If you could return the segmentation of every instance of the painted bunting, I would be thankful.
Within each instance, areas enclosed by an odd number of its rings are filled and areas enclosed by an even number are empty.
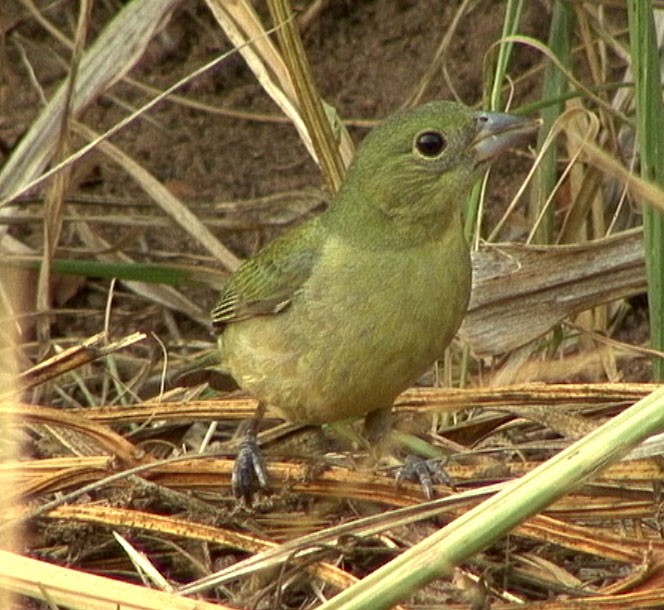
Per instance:
[[[245,261],[229,279],[211,316],[218,330],[222,362],[239,385],[291,423],[320,424],[366,414],[365,427],[373,437],[383,432],[395,397],[418,379],[443,352],[454,336],[465,313],[471,289],[471,265],[460,213],[468,192],[492,160],[536,130],[538,122],[506,114],[474,111],[455,102],[439,101],[397,113],[373,130],[362,142],[339,191],[327,210],[267,245],[260,253]],[[245,484],[264,484],[261,462],[255,455],[255,437],[251,433],[238,457],[234,479],[236,493],[246,496]]]

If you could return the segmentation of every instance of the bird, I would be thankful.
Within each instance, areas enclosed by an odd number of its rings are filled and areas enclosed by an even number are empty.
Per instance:
[[[397,395],[409,387],[440,357],[454,337],[464,317],[471,293],[471,263],[461,212],[471,188],[493,160],[534,133],[539,121],[505,113],[478,111],[452,101],[435,101],[395,113],[376,127],[362,141],[340,187],[326,210],[281,236],[242,263],[225,284],[210,317],[217,333],[222,366],[240,386],[259,401],[254,424],[248,430],[235,463],[232,485],[236,495],[248,498],[256,487],[266,487],[265,467],[256,442],[257,423],[267,408],[291,423],[316,425],[364,416],[366,436],[375,440],[389,432],[391,407]]]

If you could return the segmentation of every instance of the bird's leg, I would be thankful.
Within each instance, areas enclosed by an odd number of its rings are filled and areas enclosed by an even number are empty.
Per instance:
[[[402,480],[410,480],[419,483],[428,500],[434,499],[434,483],[446,484],[453,487],[453,483],[448,473],[446,472],[438,459],[426,460],[414,455],[407,455],[403,465],[397,470],[396,477],[397,488]]]
[[[366,414],[364,421],[364,435],[371,445],[375,445],[379,444],[382,449],[382,444],[388,439],[392,424],[392,419],[391,414],[392,406],[377,409]]]
[[[427,499],[432,499],[434,494],[433,489],[434,482],[449,483],[449,478],[436,461],[428,461],[413,455],[408,455],[405,460],[404,465],[397,470],[396,479],[397,485],[404,480],[413,480],[419,483]],[[364,427],[364,433],[371,446],[378,447],[378,454],[385,452],[388,445],[392,422],[391,407],[373,410],[365,416]]]
[[[363,430],[363,437],[372,460],[376,465],[384,457],[391,454],[391,440],[390,435],[392,427],[392,422],[391,405],[390,407],[380,408],[370,412],[365,415]]]
[[[263,456],[257,440],[258,428],[266,409],[266,405],[260,401],[257,406],[253,417],[245,422],[246,427],[243,433],[243,438],[234,465],[231,482],[234,495],[239,498],[243,498],[246,503],[250,505],[255,491],[268,488],[268,478]]]

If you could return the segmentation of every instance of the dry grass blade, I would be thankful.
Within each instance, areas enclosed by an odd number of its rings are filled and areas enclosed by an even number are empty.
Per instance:
[[[292,121],[309,153],[315,161],[319,162],[308,130],[297,107],[297,97],[287,68],[280,54],[266,34],[265,29],[252,6],[244,0],[233,2],[226,2],[218,0],[207,0],[208,6],[227,36],[238,49],[261,85],[288,118]]]
[[[0,588],[72,609],[91,610],[165,610],[230,610],[230,606],[194,599],[186,599],[179,595],[153,590],[143,587],[54,565],[5,551],[0,549]]]
[[[49,189],[45,200],[43,225],[44,231],[42,260],[37,287],[37,310],[41,312],[49,311],[51,304],[50,284],[51,280],[51,262],[55,254],[62,230],[64,201],[71,186],[72,167],[70,166],[57,173]],[[54,162],[59,163],[68,155],[70,144],[70,132],[69,127],[73,114],[73,97],[87,35],[92,5],[89,0],[84,0],[80,5],[74,45],[68,76],[65,88],[64,108],[61,117],[61,123],[55,149]],[[45,318],[39,318],[37,325],[40,337],[46,339],[49,335],[49,321]]]
[[[192,489],[212,491],[229,490],[234,460],[201,456],[182,456],[159,461],[148,461],[121,472],[113,472],[108,455],[71,458],[55,458],[7,464],[3,468],[13,468],[19,473],[21,486],[16,492],[27,496],[75,489],[50,505],[41,506],[33,512],[22,514],[19,519],[33,518],[56,507],[79,498],[83,489],[90,493],[98,489],[126,485],[125,481],[135,474],[140,474],[150,481],[167,489],[188,491]],[[268,469],[270,476],[276,487],[290,486],[292,491],[336,498],[340,494],[359,500],[367,500],[400,507],[418,504],[422,498],[421,489],[415,484],[404,484],[400,489],[396,488],[393,477],[364,472],[349,472],[346,468],[332,467],[312,478],[310,465],[284,462],[271,462]],[[97,433],[98,428],[72,420],[71,425],[108,445],[113,442],[111,431]],[[47,413],[40,413],[38,407],[22,406],[20,411],[32,415],[31,422],[53,421]],[[138,456],[141,452],[130,447],[122,452],[125,457],[132,458],[132,452]]]
[[[143,296],[151,302],[155,302],[173,310],[178,311],[203,324],[207,324],[208,320],[207,312],[179,291],[170,286],[164,285],[155,285],[144,282],[132,281],[125,281],[124,284],[137,294]],[[131,258],[121,252],[113,252],[110,244],[97,234],[85,223],[79,223],[78,232],[85,245],[93,251],[97,252],[96,256],[99,260],[113,263],[119,261],[124,263],[133,262]]]
[[[0,414],[0,428],[3,432],[0,441],[0,487],[3,491],[17,489],[19,482],[19,476],[16,468],[6,468],[7,463],[13,465],[21,450],[21,439],[12,433],[21,423],[13,409]],[[19,393],[16,387],[16,380],[19,370],[16,346],[21,327],[17,324],[2,324],[0,337],[4,344],[0,354],[0,367],[2,371],[0,378],[5,398],[15,400]],[[20,285],[16,280],[16,272],[4,266],[0,268],[0,286],[12,286],[14,290],[1,290],[0,295],[0,319],[5,320],[11,319],[21,297],[21,290],[15,288]],[[7,551],[15,551],[23,546],[22,534],[16,529],[12,528],[2,534],[2,548]],[[20,511],[19,501],[4,494],[0,503],[0,511],[13,519]],[[13,594],[5,589],[0,588],[0,607],[7,608],[13,607]]]
[[[141,576],[144,582],[148,581],[161,590],[169,592],[173,592],[174,588],[159,571],[144,553],[139,551],[123,536],[114,530],[113,535],[117,542],[123,549],[129,558],[138,574]]]
[[[23,372],[18,376],[17,383],[21,391],[31,388],[46,382],[58,376],[132,345],[147,338],[144,333],[137,333],[109,343],[106,332],[102,332],[88,339],[81,344],[67,349],[56,355]]]
[[[400,508],[403,512],[393,510],[388,514],[379,514],[324,531],[316,531],[308,541],[318,544],[337,536],[350,533],[369,535],[393,527],[427,519],[442,513],[460,514],[483,499],[504,488],[504,483],[491,483],[497,479],[512,479],[525,475],[537,466],[537,462],[514,461],[509,463],[509,473],[503,467],[501,475],[487,470],[488,460],[478,460],[472,465],[449,465],[449,474],[459,486],[470,485],[467,489],[452,490],[443,484],[437,487],[439,498],[423,503],[423,491],[418,484],[403,483],[397,488],[393,477],[386,474],[376,474],[367,468],[350,472],[347,468],[330,466],[313,474],[310,465],[272,461],[269,465],[269,472],[275,487],[293,493],[327,497],[332,500],[339,497],[378,502],[393,509]],[[110,469],[108,456],[90,456],[79,458],[56,458],[6,465],[16,469],[21,493],[28,495],[76,489],[51,505],[39,508],[38,514],[44,514],[80,497],[79,488],[83,483],[89,493],[102,487],[124,489],[134,473],[139,473],[160,490],[167,490],[162,495],[175,508],[197,508],[190,498],[177,496],[177,504],[169,496],[176,496],[176,490],[213,491],[229,487],[233,460],[209,457],[180,457],[146,463],[109,476]],[[647,487],[658,481],[659,475],[657,464],[653,460],[643,459],[614,465],[589,486],[560,500],[548,510],[563,520],[588,519],[610,532],[602,522],[614,519],[648,519],[654,495]],[[643,549],[656,538],[656,532],[651,532],[646,538],[625,540]],[[229,515],[212,502],[206,506],[209,514],[229,519]],[[140,523],[149,522],[154,515],[142,511]],[[289,527],[293,532],[306,525],[295,523]],[[246,540],[242,539],[239,548],[246,548]],[[33,515],[29,513],[21,515],[23,519]]]
[[[50,512],[47,517],[57,519],[70,519],[119,527],[149,531],[163,535],[171,535],[233,547],[247,552],[258,553],[279,548],[279,545],[269,540],[257,536],[174,517],[150,514],[139,511],[113,507],[85,505],[77,506],[62,506]],[[337,567],[321,561],[308,567],[307,571],[332,585],[343,588],[357,581],[356,578]],[[281,558],[290,556],[294,561],[293,550],[289,549],[285,553],[282,548]],[[300,559],[306,557],[303,552]]]
[[[302,85],[293,82],[297,75],[290,70],[287,63],[268,37],[267,32],[252,6],[244,0],[230,3],[213,0],[207,0],[207,4],[222,28],[238,49],[265,91],[292,122],[312,158],[324,169],[335,167],[325,173],[336,191],[341,170],[340,155],[344,165],[348,165],[353,154],[354,146],[346,130],[341,126],[335,129],[334,120],[330,126],[330,116],[318,117],[325,122],[324,129],[331,127],[335,138],[331,138],[329,132],[323,145],[332,149],[332,141],[336,138],[339,145],[325,155],[334,159],[324,163],[319,154],[322,145],[315,145],[313,139],[318,137],[310,131],[318,123],[308,120],[302,97]],[[284,27],[284,23],[276,23],[276,29]],[[318,105],[324,104],[323,100],[317,99]]]
[[[270,476],[278,487],[289,486],[293,493],[362,499],[403,507],[414,505],[410,519],[426,519],[442,509],[455,516],[476,503],[485,489],[455,495],[421,505],[421,490],[410,484],[397,491],[391,477],[373,475],[367,471],[350,472],[344,468],[331,468],[312,477],[306,465],[270,462]],[[622,384],[610,386],[558,386],[555,394],[546,385],[450,392],[444,390],[413,392],[404,397],[415,407],[419,396],[422,406],[430,407],[436,394],[444,404],[447,393],[457,405],[536,403],[550,404],[550,398],[556,397],[561,405],[584,401],[588,404],[629,403],[652,387]],[[515,532],[538,541],[557,544],[578,552],[602,553],[619,561],[632,561],[652,545],[652,540],[618,544],[618,538],[606,537],[606,532],[577,527],[571,537],[569,523],[538,517]],[[165,489],[212,490],[229,485],[232,461],[206,458],[165,464],[150,464],[145,476]],[[71,462],[45,460],[23,465],[21,472],[30,476],[20,485],[22,490],[31,481],[39,484],[39,490],[32,484],[32,492],[46,493],[80,486],[83,481],[96,480],[103,483],[106,469],[93,457]],[[171,518],[107,507],[72,507],[59,509],[50,515],[109,524],[122,521],[126,526],[154,528],[165,533],[206,538],[209,532],[200,530],[201,525],[184,526]],[[289,561],[298,548],[297,556],[337,540],[343,530],[323,529],[313,538],[306,538],[249,560],[244,569],[239,563],[227,572],[225,578],[236,578],[263,565],[274,565],[274,561]],[[349,533],[367,535],[406,523],[403,516],[387,513],[365,523],[349,524]],[[189,420],[194,413],[177,405],[146,405],[142,417],[156,420],[169,415],[165,410],[171,406],[170,416]],[[618,467],[608,470],[604,477],[610,481],[619,475],[632,482],[636,475],[655,482],[659,475],[656,466],[648,472],[631,464],[630,468]],[[590,498],[570,496],[557,508],[560,515],[601,515],[597,511],[589,513]],[[607,506],[606,515],[619,514],[642,519],[649,511],[649,502],[644,502],[642,508],[628,514],[629,505],[624,502]],[[471,468],[451,465],[450,470],[456,481],[481,479],[483,466]],[[321,566],[318,576],[336,584],[349,582],[344,574]],[[511,463],[511,476],[519,476],[531,468],[532,464],[521,464],[521,470]],[[215,405],[211,402],[202,410],[209,418]],[[85,416],[85,409],[72,414],[77,420]],[[77,482],[76,471],[87,477]],[[244,549],[248,541],[235,540]],[[232,542],[221,533],[220,541]],[[95,418],[96,409],[88,414]],[[449,493],[441,488],[439,493]]]
[[[126,464],[133,465],[140,463],[145,453],[106,426],[98,424],[77,415],[71,415],[58,409],[14,403],[4,402],[0,404],[0,413],[4,414],[13,413],[18,420],[25,423],[44,425],[68,429],[72,434],[85,436],[90,439],[99,453],[114,457]]]
[[[646,286],[642,231],[636,230],[612,237],[580,245],[540,247],[504,244],[486,247],[473,254],[473,290],[468,313],[460,333],[478,355],[497,354],[513,350],[540,336],[569,316],[598,305],[642,293]]]
[[[531,384],[507,386],[460,389],[456,388],[414,388],[403,393],[396,401],[396,407],[399,412],[433,412],[446,413],[478,407],[489,409],[499,407],[538,405],[554,408],[567,405],[574,405],[579,409],[605,404],[626,405],[641,399],[658,386],[651,384],[600,383],[596,384]],[[196,400],[165,402],[157,401],[129,406],[105,406],[74,409],[70,412],[100,423],[142,422],[152,419],[171,421],[196,421],[220,418],[226,420],[242,420],[251,416],[256,409],[256,400],[251,398],[234,397],[209,400]]]
[[[118,508],[90,505],[61,507],[50,512],[48,517],[80,520],[86,522],[126,527],[218,543],[261,554],[212,577],[204,580],[206,587],[213,582],[220,583],[250,571],[255,571],[285,560],[294,560],[296,553],[301,560],[321,546],[330,547],[347,535],[364,536],[395,528],[399,523],[408,524],[414,519],[430,518],[446,504],[459,506],[456,511],[464,510],[456,499],[451,502],[440,500],[384,514],[357,520],[280,545],[237,532],[174,518]],[[540,516],[519,527],[518,534],[563,545],[580,552],[600,554],[622,562],[638,562],[649,544],[642,541],[633,543],[621,536],[609,535],[603,530],[571,526],[558,520]],[[356,580],[337,568],[321,562],[308,568],[311,573],[342,589]],[[650,550],[661,550],[659,544]]]
[[[603,424],[591,433],[540,465],[525,476],[513,481],[500,492],[427,537],[369,575],[359,583],[347,589],[322,605],[325,610],[361,608],[372,599],[376,608],[386,608],[437,578],[449,575],[451,569],[467,559],[471,555],[493,544],[497,538],[516,528],[524,521],[571,492],[572,487],[587,481],[589,477],[623,457],[626,452],[652,434],[664,430],[664,387],[659,387],[639,402]]]
[[[76,117],[89,103],[125,75],[139,59],[156,32],[181,0],[146,0],[141,2],[127,4],[96,40],[81,60],[74,91],[71,100],[71,113]],[[65,82],[57,92],[20,142],[0,173],[0,199],[10,196],[37,177],[51,159],[55,148],[67,102],[67,85]]]
[[[297,28],[294,22],[294,15],[288,0],[267,0],[275,24],[279,26],[276,32],[281,48],[297,97],[298,106],[309,133],[325,178],[331,192],[338,192],[346,169],[337,146],[334,131],[314,82],[309,63]]]
[[[92,141],[98,141],[97,148],[122,167],[169,216],[186,232],[195,239],[218,259],[230,270],[234,270],[239,264],[239,259],[220,243],[210,230],[175,196],[145,169],[109,141],[101,141],[99,134],[79,123],[75,129],[80,132],[88,139]]]
[[[570,127],[567,131],[568,137],[581,147],[585,158],[607,175],[623,183],[630,193],[638,200],[648,204],[664,213],[664,191],[656,185],[638,176],[595,143],[586,140],[579,135],[586,131],[583,127],[579,128],[578,123],[583,123],[588,119],[582,114],[577,114],[570,118]]]
[[[15,474],[16,482],[13,493],[7,494],[18,502],[19,498],[29,498],[43,493],[47,493],[52,489],[68,489],[96,482],[108,472],[110,459],[108,455],[91,456],[68,458],[54,458],[46,461],[30,462],[8,462],[2,466],[2,475],[9,471]],[[1,525],[4,534],[6,530],[20,522],[30,518],[32,512],[24,506],[20,510],[12,514],[6,511],[7,518]]]

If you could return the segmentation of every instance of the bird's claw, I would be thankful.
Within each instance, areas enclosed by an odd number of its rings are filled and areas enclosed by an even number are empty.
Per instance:
[[[396,479],[397,486],[404,480],[419,482],[428,500],[434,499],[434,483],[438,483],[451,485],[451,479],[441,465],[440,460],[434,459],[428,461],[413,455],[408,455],[405,460],[404,465],[397,470]]]
[[[264,458],[256,437],[255,433],[249,431],[245,436],[238,452],[234,465],[231,482],[234,495],[238,498],[242,498],[250,506],[254,495],[258,491],[268,488],[268,477]]]

